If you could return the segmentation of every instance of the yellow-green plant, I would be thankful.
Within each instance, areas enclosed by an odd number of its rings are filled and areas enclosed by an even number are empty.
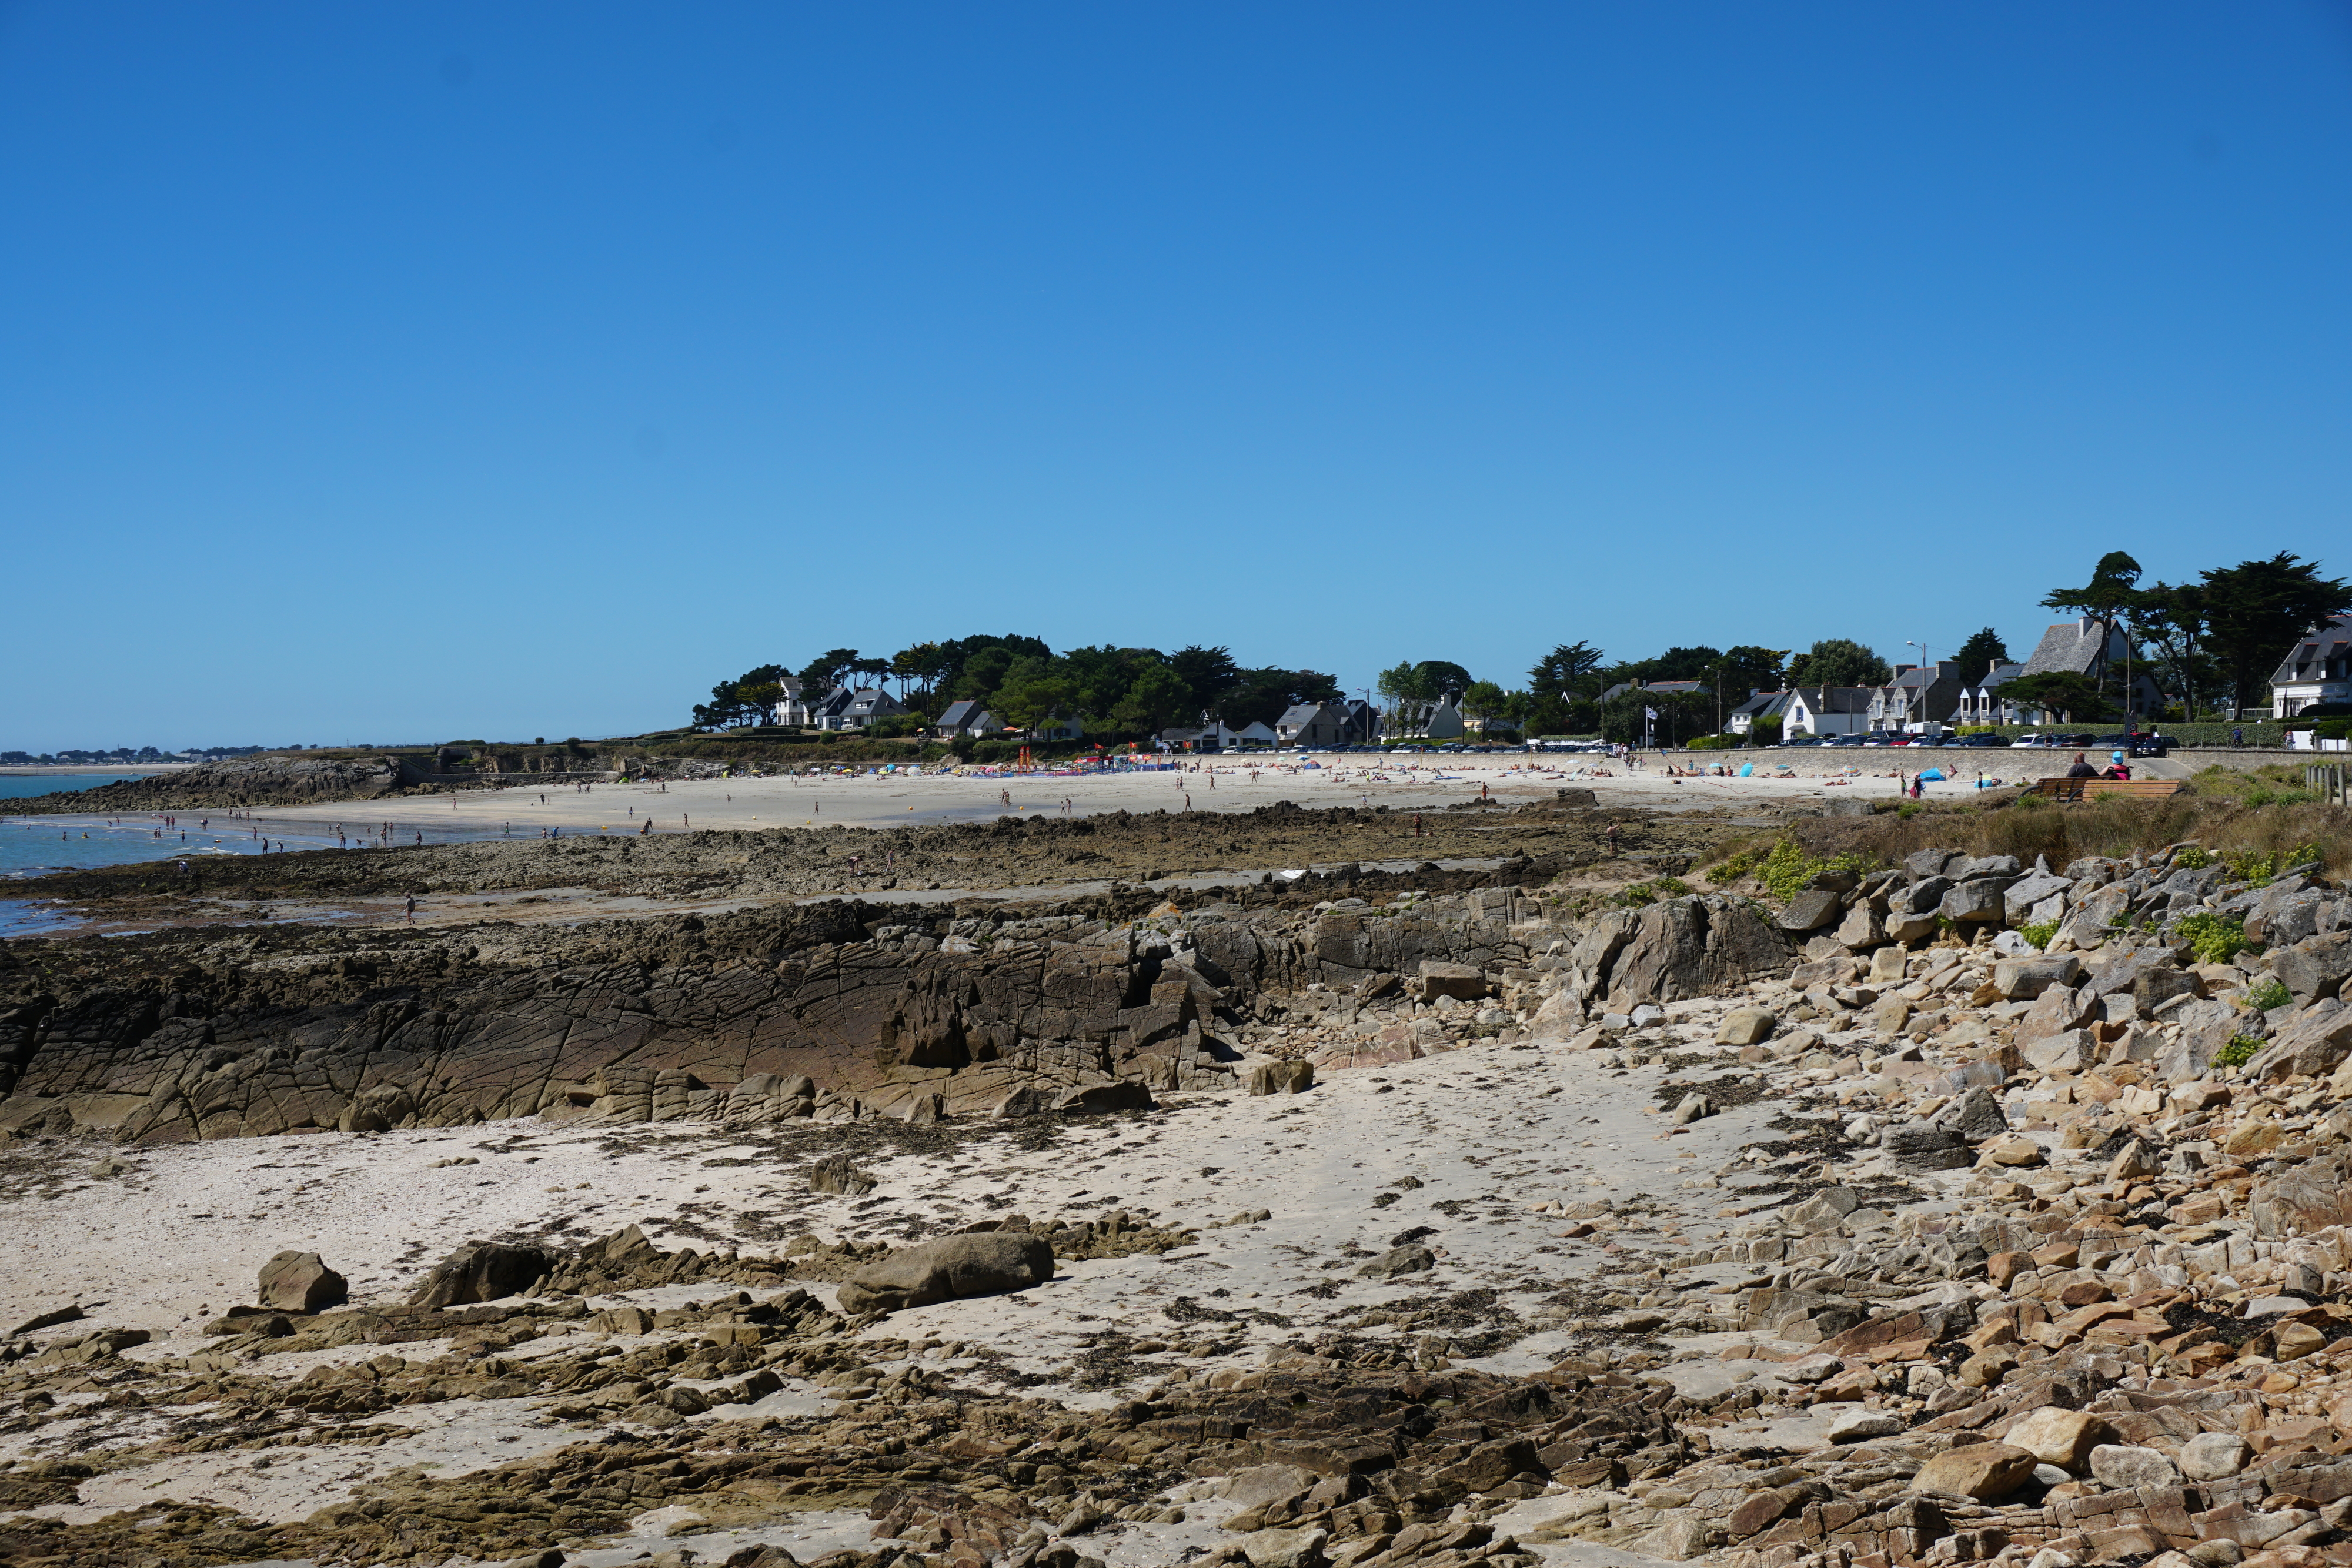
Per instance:
[[[2174,933],[2188,939],[2200,961],[2210,964],[2228,964],[2250,945],[2241,917],[2214,911],[2197,911],[2174,924]]]

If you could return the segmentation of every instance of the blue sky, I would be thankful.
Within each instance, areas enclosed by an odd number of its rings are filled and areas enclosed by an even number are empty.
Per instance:
[[[1360,685],[1399,658],[1446,658],[1510,684],[1550,644],[1583,638],[1628,658],[1684,643],[1955,644],[1984,623],[2030,646],[2042,593],[2119,547],[2167,578],[2286,548],[2351,571],[2352,9],[2343,5],[0,5],[0,525],[9,664],[0,748],[621,734],[680,722],[714,681],[761,662],[1013,629],[1066,644],[1226,643],[1244,662],[1321,667]]]

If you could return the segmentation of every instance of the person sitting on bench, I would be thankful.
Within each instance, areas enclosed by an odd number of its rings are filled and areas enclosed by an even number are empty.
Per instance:
[[[2128,781],[2133,774],[2125,760],[2125,754],[2121,751],[2111,752],[2111,765],[2100,776],[2103,779]]]
[[[2099,776],[2098,770],[2087,762],[2084,753],[2077,753],[2072,766],[2065,776],[2069,779],[2093,779]]]

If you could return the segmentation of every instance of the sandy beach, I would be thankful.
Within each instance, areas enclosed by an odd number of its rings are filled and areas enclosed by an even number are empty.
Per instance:
[[[1928,798],[1960,800],[1976,793],[1978,775],[2015,784],[2063,771],[2071,753],[2008,751],[1908,753],[1874,750],[1834,755],[1725,753],[1735,776],[1668,776],[1654,753],[1639,767],[1604,758],[1464,755],[1417,766],[1396,766],[1349,754],[1189,761],[1175,770],[1066,775],[935,770],[919,774],[845,771],[813,776],[604,783],[587,787],[487,789],[396,800],[271,807],[265,814],[273,822],[344,826],[355,838],[383,821],[422,825],[429,831],[534,838],[559,828],[565,835],[637,832],[649,818],[657,835],[701,829],[874,828],[986,821],[1005,814],[1180,811],[1244,812],[1285,801],[1308,807],[1355,805],[1429,810],[1485,794],[1507,802],[1550,800],[1562,787],[1591,787],[1602,805],[1668,810],[1811,804],[1843,796],[1894,799],[1898,767],[1906,779],[1921,766],[1943,768],[1957,776],[1923,786]]]

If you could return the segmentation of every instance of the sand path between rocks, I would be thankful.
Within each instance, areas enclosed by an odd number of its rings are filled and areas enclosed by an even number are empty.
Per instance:
[[[1419,1061],[1339,1073],[1301,1096],[1181,1096],[1154,1113],[1069,1124],[1034,1148],[1019,1124],[976,1124],[949,1155],[866,1156],[881,1185],[860,1198],[809,1194],[803,1167],[839,1131],[810,1125],[792,1134],[674,1123],[600,1130],[523,1122],[367,1135],[321,1134],[110,1152],[127,1174],[89,1176],[99,1147],[60,1149],[51,1173],[0,1204],[18,1262],[0,1281],[0,1321],[79,1301],[95,1322],[154,1333],[131,1358],[201,1351],[201,1322],[249,1297],[259,1264],[284,1247],[317,1250],[349,1277],[355,1302],[397,1301],[444,1252],[474,1237],[578,1239],[639,1222],[658,1244],[775,1253],[787,1234],[866,1239],[954,1228],[1000,1213],[1092,1218],[1118,1207],[1189,1228],[1265,1208],[1267,1220],[1208,1228],[1180,1251],[1065,1263],[1054,1281],[1024,1292],[905,1311],[879,1324],[877,1337],[963,1344],[971,1354],[929,1363],[982,1381],[1006,1374],[1045,1379],[1027,1393],[1084,1407],[1135,1396],[1132,1385],[1087,1386],[1082,1357],[1109,1330],[1145,1343],[1172,1337],[1202,1310],[1242,1314],[1232,1354],[1197,1360],[1173,1349],[1134,1355],[1128,1376],[1148,1383],[1181,1365],[1196,1377],[1257,1366],[1281,1343],[1336,1328],[1377,1340],[1395,1329],[1355,1323],[1361,1309],[1486,1289],[1506,1343],[1472,1364],[1508,1373],[1545,1366],[1568,1338],[1544,1324],[1552,1293],[1639,1290],[1649,1250],[1696,1246],[1722,1232],[1712,1172],[1757,1138],[1785,1100],[1738,1105],[1677,1131],[1652,1106],[1664,1067],[1606,1068],[1596,1053],[1483,1045]],[[35,1511],[74,1520],[162,1496],[234,1507],[263,1520],[299,1519],[395,1468],[423,1464],[451,1476],[596,1435],[555,1420],[530,1398],[452,1401],[375,1417],[402,1434],[377,1447],[272,1449],[267,1467],[237,1449],[106,1470],[72,1503]],[[91,1396],[89,1416],[0,1441],[0,1458],[83,1454],[153,1437],[154,1413],[102,1409]],[[1617,1232],[1569,1239],[1563,1219],[1532,1206],[1604,1199],[1636,1208]],[[1357,1267],[1409,1231],[1437,1254],[1435,1269],[1385,1281],[1357,1277]],[[1116,1563],[1162,1562],[1189,1525],[1122,1529]],[[821,1391],[794,1382],[754,1406],[722,1406],[709,1418],[821,1410]],[[290,1381],[321,1362],[379,1352],[355,1347],[258,1360],[251,1367]],[[689,1284],[592,1301],[672,1304],[715,1291]],[[401,1354],[429,1359],[446,1343],[402,1345]],[[542,1349],[578,1350],[579,1338],[557,1334]],[[646,1526],[690,1534],[688,1519]],[[805,1555],[811,1541],[772,1537]],[[88,1333],[89,1321],[42,1336]]]

